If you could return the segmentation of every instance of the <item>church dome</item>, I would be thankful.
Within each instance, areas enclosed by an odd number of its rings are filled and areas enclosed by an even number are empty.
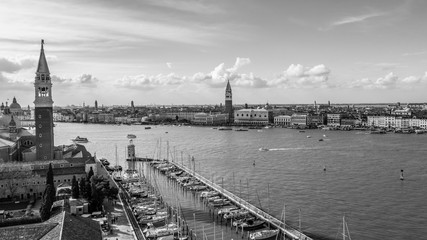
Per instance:
[[[21,110],[21,107],[19,103],[17,103],[16,99],[14,96],[13,101],[10,105],[9,108],[12,110],[18,109]]]
[[[12,115],[10,122],[9,123],[9,127],[16,127],[16,121],[15,123],[14,119]]]

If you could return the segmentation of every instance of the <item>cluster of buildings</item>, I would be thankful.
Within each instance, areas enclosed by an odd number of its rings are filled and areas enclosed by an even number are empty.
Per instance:
[[[93,156],[86,150],[84,146],[76,144],[54,146],[54,132],[53,128],[54,124],[53,114],[52,85],[50,73],[44,52],[42,41],[39,61],[38,63],[34,85],[35,89],[34,109],[27,109],[23,110],[14,97],[9,107],[8,103],[1,105],[0,118],[0,201],[5,202],[9,201],[32,200],[41,198],[46,185],[46,176],[48,169],[50,163],[53,167],[55,187],[59,186],[70,185],[74,175],[79,180],[84,177],[91,167],[95,173],[98,168]],[[30,131],[22,127],[23,123],[32,115],[35,131]]]

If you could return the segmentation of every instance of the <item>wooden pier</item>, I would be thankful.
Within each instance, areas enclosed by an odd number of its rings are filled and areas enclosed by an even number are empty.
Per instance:
[[[203,183],[207,186],[216,191],[220,193],[225,197],[229,199],[234,204],[239,207],[247,210],[256,217],[265,221],[281,231],[286,237],[297,240],[313,240],[300,231],[292,227],[287,225],[283,222],[275,217],[263,211],[252,204],[210,181],[210,180],[202,176],[193,170],[187,167],[176,162],[169,161],[168,163],[172,164],[186,172]]]

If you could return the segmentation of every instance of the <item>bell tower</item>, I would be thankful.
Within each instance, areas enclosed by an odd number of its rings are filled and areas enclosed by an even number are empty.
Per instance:
[[[232,104],[232,92],[229,80],[228,79],[225,93],[225,111],[228,115],[228,123],[232,123],[234,122],[234,118]]]
[[[44,40],[41,40],[41,48],[39,60],[34,84],[35,88],[35,101],[34,99],[35,109],[36,145],[36,152],[37,160],[53,160],[54,141],[53,124],[53,111],[52,88],[52,84],[50,74],[45,55],[44,50]]]

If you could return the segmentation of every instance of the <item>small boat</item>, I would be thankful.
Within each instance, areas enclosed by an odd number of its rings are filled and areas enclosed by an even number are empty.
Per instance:
[[[267,148],[262,147],[258,149],[260,150],[258,151],[269,151],[269,149]]]
[[[221,127],[217,129],[221,131],[228,130],[232,130],[232,128],[228,127]]]
[[[238,128],[240,129],[236,129],[235,131],[248,131],[248,129],[242,128]]]
[[[272,239],[276,239],[277,236],[279,232],[280,231],[276,229],[274,230],[263,230],[257,231],[253,233],[250,234],[249,237],[250,240],[263,240]]]
[[[128,139],[132,139],[136,138],[136,135],[132,134],[128,134],[127,137]]]
[[[87,143],[88,141],[88,139],[86,138],[77,136],[75,139],[72,139],[73,142],[80,143]]]
[[[323,139],[319,139],[318,141],[325,141]]]
[[[264,225],[265,221],[261,220],[257,220],[249,219],[248,220],[244,222],[239,226],[244,230],[248,230],[246,231],[258,229],[264,227]]]
[[[151,127],[147,126],[149,127],[145,127],[146,130],[151,129]]]
[[[304,133],[306,131],[302,130],[299,130],[300,133]]]
[[[310,134],[309,136],[308,134],[307,138],[311,138]]]

